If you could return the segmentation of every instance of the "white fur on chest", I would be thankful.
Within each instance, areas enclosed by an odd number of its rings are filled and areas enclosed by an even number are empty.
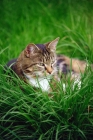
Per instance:
[[[35,78],[35,79],[24,73],[24,75],[28,80],[29,84],[30,84],[35,87],[40,88],[44,91],[48,91],[50,87],[49,83],[50,79],[50,77],[46,78],[47,77],[39,78]]]
[[[50,81],[44,78],[40,78],[36,79],[31,78],[30,77],[29,82],[32,86],[40,88],[44,91],[48,91],[50,87],[49,82]]]

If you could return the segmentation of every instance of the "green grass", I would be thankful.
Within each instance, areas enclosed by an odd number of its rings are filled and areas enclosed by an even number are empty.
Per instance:
[[[30,42],[37,43],[44,43],[52,40],[59,36],[60,40],[57,47],[57,54],[63,54],[84,60],[86,60],[89,64],[93,62],[93,4],[92,0],[88,0],[84,1],[76,0],[74,2],[71,0],[64,1],[60,0],[56,1],[52,0],[51,1],[47,0],[47,1],[42,0],[40,1],[36,0],[32,1],[28,0],[18,0],[14,1],[2,0],[0,3],[0,140],[51,140],[92,140],[93,134],[93,72],[89,68],[82,76],[82,84],[80,89],[76,86],[73,90],[73,81],[71,84],[68,78],[67,83],[68,83],[65,94],[62,88],[62,80],[58,85],[58,92],[54,91],[50,94],[53,94],[54,98],[48,97],[48,93],[44,92],[40,90],[35,91],[31,86],[26,84],[17,77],[17,78],[12,74],[8,70],[7,74],[2,72],[3,67],[9,60],[13,58],[17,58],[20,53]]]

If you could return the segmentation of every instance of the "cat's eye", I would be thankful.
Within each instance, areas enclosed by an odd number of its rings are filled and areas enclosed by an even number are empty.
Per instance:
[[[31,71],[27,69],[28,70],[25,70],[26,73],[30,73]]]
[[[54,64],[55,61],[52,61],[51,64]]]
[[[37,64],[37,66],[43,68],[44,67],[44,63],[39,63],[41,64]]]
[[[53,65],[55,62],[56,61],[52,61],[51,64]]]
[[[41,63],[38,65],[43,66],[44,66],[44,63]]]
[[[52,68],[56,63],[56,61],[55,60],[51,62]]]

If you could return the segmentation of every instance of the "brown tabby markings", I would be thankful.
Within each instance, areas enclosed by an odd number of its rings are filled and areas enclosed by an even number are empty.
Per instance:
[[[87,65],[85,61],[81,61],[77,59],[71,59],[68,57],[63,55],[57,56],[56,55],[56,46],[58,42],[59,38],[59,37],[54,40],[48,43],[44,44],[36,44],[36,45],[32,43],[30,44],[22,51],[17,60],[14,60],[15,64],[14,63],[11,67],[16,73],[20,78],[27,82],[29,81],[31,85],[32,82],[32,85],[38,87],[38,83],[37,85],[36,80],[38,77],[41,86],[46,86],[48,87],[44,89],[49,89],[49,82],[46,80],[44,80],[52,75],[58,80],[60,80],[60,76],[57,74],[59,73],[67,75],[68,73],[72,71],[72,79],[76,78],[78,76],[79,78],[79,73],[84,71]],[[7,66],[10,66],[10,63],[14,62],[12,61],[8,63]],[[50,77],[49,80],[50,82]]]

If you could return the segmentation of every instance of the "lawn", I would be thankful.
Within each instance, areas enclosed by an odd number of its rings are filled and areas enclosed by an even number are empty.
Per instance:
[[[0,140],[64,140],[92,140],[93,134],[93,72],[89,67],[81,77],[82,82],[80,90],[77,86],[73,89],[73,83],[70,83],[69,78],[67,81],[68,85],[66,88],[65,94],[62,88],[62,81],[59,83],[57,83],[58,87],[58,91],[53,90],[52,95],[53,93],[54,98],[49,97],[47,92],[43,92],[42,90],[35,90],[29,85],[25,83],[8,70],[5,74],[3,71],[3,68],[6,63],[13,58],[17,58],[21,51],[31,42],[36,44],[41,43],[45,43],[50,41],[58,37],[61,37],[57,46],[57,54],[64,54],[72,58],[78,58],[82,60],[87,60],[88,64],[93,63],[93,0],[65,0],[67,1],[59,0],[46,0],[48,1],[40,0],[15,0],[17,1],[9,0],[2,0],[0,3]]]

